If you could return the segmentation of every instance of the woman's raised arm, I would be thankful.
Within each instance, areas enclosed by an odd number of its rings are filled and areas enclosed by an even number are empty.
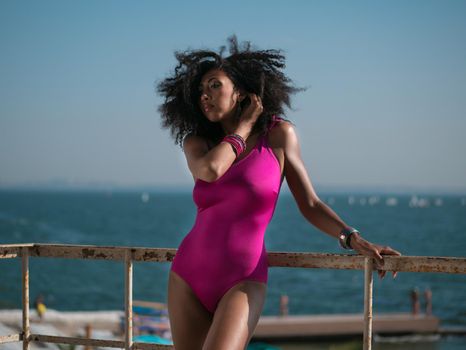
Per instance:
[[[221,142],[209,151],[206,141],[201,137],[194,135],[188,134],[183,141],[183,148],[189,167],[194,179],[200,179],[207,182],[211,182],[215,181],[225,173],[231,166],[236,158],[235,152],[230,144],[226,142]],[[240,136],[246,141],[251,134],[254,124],[262,112],[263,108],[260,97],[253,93],[248,93],[249,103],[242,113],[232,132]]]
[[[215,181],[225,173],[231,166],[236,159],[236,155],[231,145],[226,142],[221,142],[210,150],[208,148],[206,140],[199,136],[188,134],[183,141],[183,150],[187,159],[188,167],[192,174],[194,179],[200,179],[207,182],[211,182]],[[245,122],[241,122],[233,132],[239,135],[246,141],[249,136],[253,126]]]
[[[192,134],[186,136],[183,142],[183,148],[189,169],[192,174],[194,179],[200,179],[207,182],[214,182],[218,177],[218,167],[216,162],[222,160],[225,166],[230,166],[235,161],[236,156],[230,144],[224,142],[217,145],[209,151],[206,141],[202,138]]]

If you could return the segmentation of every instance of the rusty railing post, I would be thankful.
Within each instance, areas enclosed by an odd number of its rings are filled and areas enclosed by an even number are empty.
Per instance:
[[[364,289],[364,325],[363,350],[371,350],[372,340],[372,311],[373,289],[373,263],[372,258],[366,257],[364,267],[365,282]]]
[[[132,249],[126,249],[125,254],[125,350],[131,350],[133,342],[132,340],[133,330],[133,319],[132,304],[133,294],[132,296],[133,288],[133,278],[132,274],[133,268],[132,253]]]
[[[29,259],[29,251],[28,247],[21,247],[22,263],[22,310],[23,346],[23,350],[28,350],[29,348],[30,333],[29,314],[29,269],[28,265]]]

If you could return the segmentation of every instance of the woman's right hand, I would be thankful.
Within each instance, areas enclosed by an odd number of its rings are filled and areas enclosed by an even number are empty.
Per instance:
[[[263,111],[263,107],[261,98],[257,95],[253,93],[249,93],[247,98],[249,98],[249,102],[246,108],[242,111],[239,123],[246,123],[252,127],[255,123]]]

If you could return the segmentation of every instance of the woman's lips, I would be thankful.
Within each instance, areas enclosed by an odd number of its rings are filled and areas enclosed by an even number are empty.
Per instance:
[[[201,105],[203,110],[206,111],[208,111],[213,108],[213,105],[209,104],[202,103]]]

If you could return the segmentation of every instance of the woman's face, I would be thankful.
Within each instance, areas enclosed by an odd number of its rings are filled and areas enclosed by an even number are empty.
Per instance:
[[[199,87],[200,96],[199,101],[199,106],[206,118],[213,122],[215,122],[232,117],[234,114],[237,104],[243,97],[235,88],[233,83],[229,77],[221,70],[215,68],[205,73],[201,80]]]

